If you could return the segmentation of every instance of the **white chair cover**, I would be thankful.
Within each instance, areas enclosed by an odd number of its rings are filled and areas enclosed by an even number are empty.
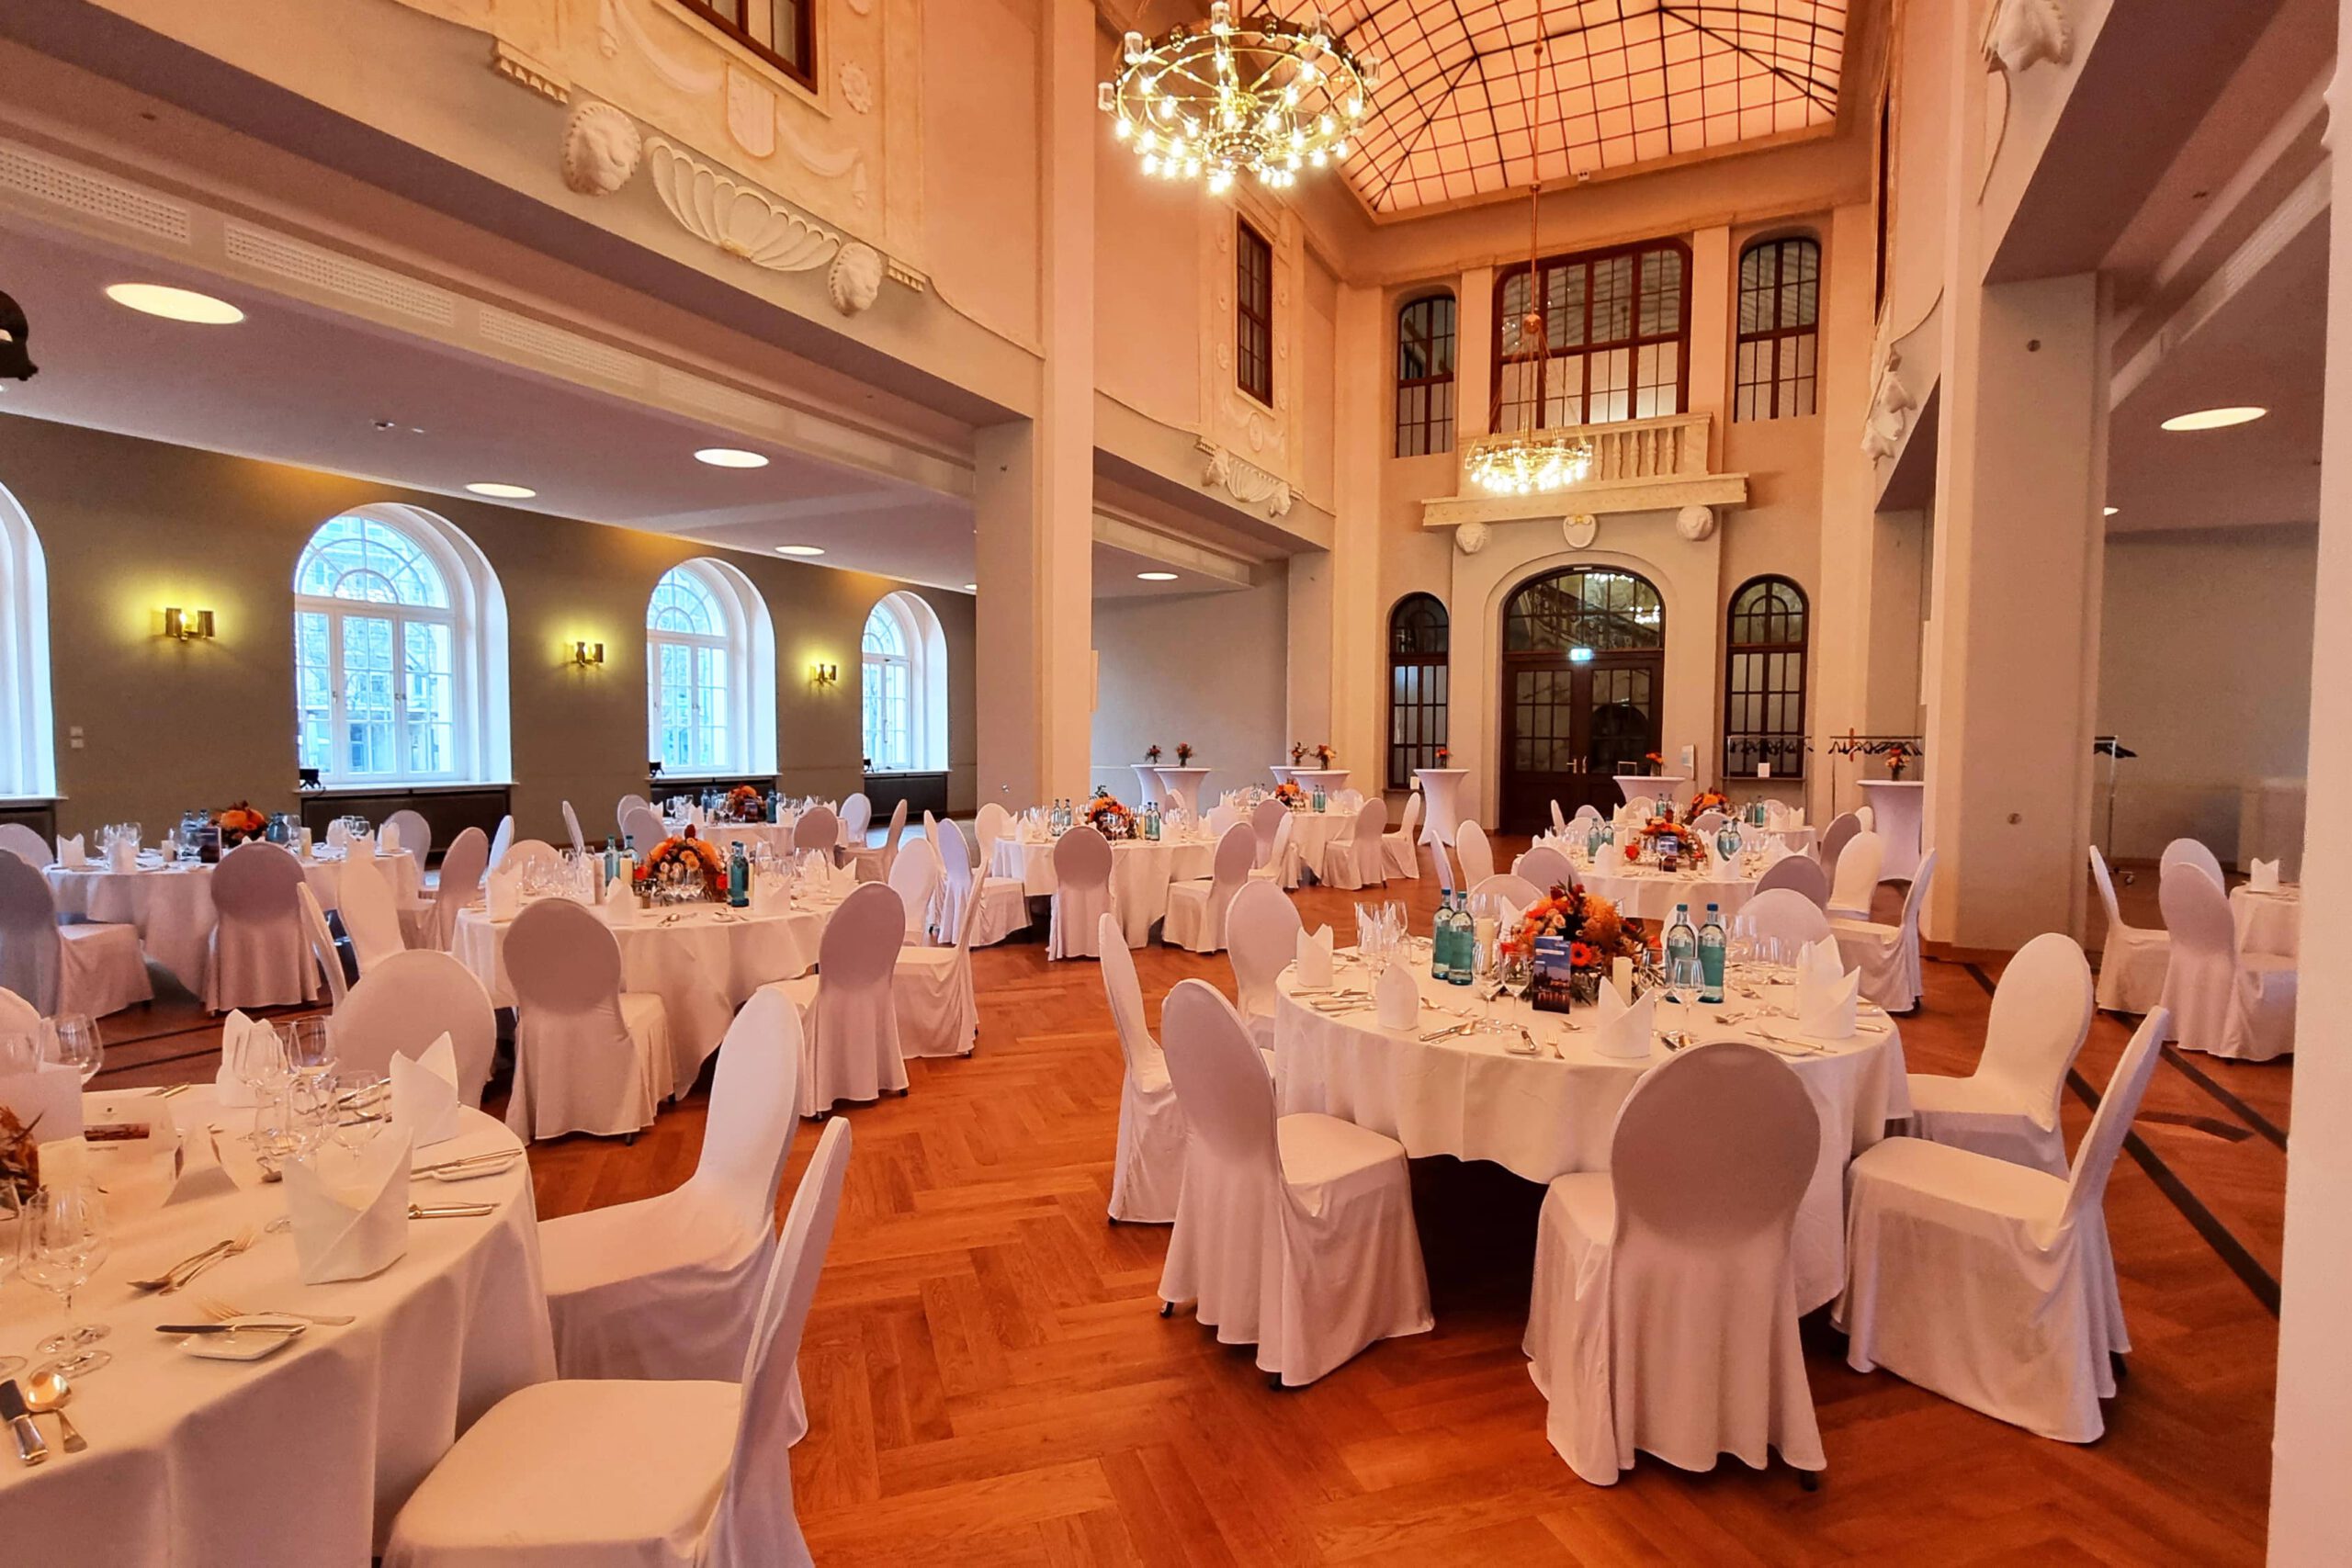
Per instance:
[[[1523,1348],[1550,1407],[1545,1428],[1553,1447],[1585,1482],[1611,1485],[1643,1450],[1684,1470],[1711,1470],[1724,1452],[1762,1470],[1775,1449],[1792,1467],[1813,1472],[1826,1467],[1800,1346],[1791,1240],[1797,1212],[1820,1152],[1821,1124],[1804,1084],[1784,1062],[1755,1045],[1725,1041],[1685,1051],[1642,1077],[1616,1115],[1608,1171],[1570,1174],[1550,1183],[1541,1212],[1532,1300]]]
[[[367,972],[334,1010],[330,1027],[340,1071],[368,1080],[386,1077],[394,1054],[418,1058],[445,1032],[450,1037],[456,1060],[458,1098],[467,1105],[478,1106],[492,1070],[498,1029],[492,999],[479,979],[450,953],[413,950],[393,955]]]
[[[586,853],[586,842],[580,821],[572,805],[567,798],[560,803],[571,847],[575,853],[582,854]]]
[[[1854,813],[1860,830],[1867,832],[1875,831],[1875,816],[1874,807],[1865,805],[1856,808]]]
[[[1513,868],[1516,874],[1547,893],[1553,887],[1574,888],[1581,886],[1581,880],[1568,856],[1547,845],[1537,845],[1521,856]]]
[[[732,1380],[743,1367],[758,1303],[775,1258],[774,1222],[797,1109],[797,1088],[803,1046],[800,1019],[787,997],[771,989],[753,995],[732,1022],[720,1047],[697,1167],[684,1185],[659,1196],[543,1221],[537,1229],[560,1377]]]
[[[2170,841],[2161,854],[2159,865],[2160,872],[2177,863],[2191,864],[2205,872],[2217,886],[2226,890],[2227,884],[2222,867],[2215,852],[2200,840],[2183,837]]]
[[[2068,1168],[2059,1110],[2066,1076],[2087,1037],[2093,1009],[2093,984],[2082,950],[2064,933],[2049,932],[2033,939],[2010,960],[1996,987],[1977,1071],[1968,1077],[1908,1073],[1915,1135],[2062,1177]]]
[[[2065,1179],[1922,1138],[1890,1138],[1857,1157],[1849,1168],[1848,1283],[1832,1314],[1848,1334],[1848,1363],[1863,1373],[1883,1366],[1904,1379],[1986,1415],[2057,1440],[2089,1443],[2104,1431],[2099,1402],[2117,1393],[2111,1358],[2130,1350],[2102,1207],[2108,1178],[2141,1101],[2168,1022],[2161,1007],[2146,1017],[2123,1053]]]
[[[1712,840],[1729,821],[1727,815],[1720,809],[1712,809],[1702,814],[1691,822],[1694,830]]]
[[[1833,919],[1841,917],[1868,921],[1883,862],[1884,841],[1872,831],[1860,831],[1852,836],[1837,857],[1830,893],[1826,908]]]
[[[384,831],[396,839],[400,852],[412,855],[420,873],[426,867],[434,840],[431,826],[422,813],[411,808],[404,808],[388,815],[383,825]]]
[[[1098,956],[1099,916],[1110,907],[1109,882],[1114,863],[1109,841],[1094,828],[1082,825],[1068,830],[1053,847],[1051,859],[1057,886],[1050,898],[1048,960]]]
[[[1512,873],[1498,873],[1484,879],[1471,889],[1472,898],[1489,897],[1500,899],[1514,908],[1524,910],[1544,896],[1545,891],[1524,876]]]
[[[931,940],[932,913],[943,882],[943,871],[936,849],[929,840],[916,840],[894,859],[885,881],[899,895],[906,919],[906,941],[918,945],[927,945]]]
[[[2159,900],[2169,934],[2170,954],[2162,1002],[2171,1018],[2171,1031],[2183,1048],[2235,1059],[2267,1061],[2293,1051],[2297,987],[2296,958],[2241,953],[2226,894],[2197,861],[2185,858],[2161,869]]]
[[[1596,821],[1603,819],[1603,814],[1593,805],[1588,803],[1579,807],[1572,819],[1577,821]]]
[[[41,1034],[42,1018],[31,1004],[12,990],[0,987],[0,1036],[17,1035],[39,1042]]]
[[[513,844],[514,832],[513,817],[510,813],[502,817],[501,823],[492,838],[489,848],[488,869],[493,871],[503,868],[507,854]]]
[[[1351,890],[1385,885],[1388,857],[1384,840],[1386,829],[1386,803],[1376,795],[1361,803],[1352,820],[1328,840],[1315,873],[1322,883],[1336,889]]]
[[[1292,900],[1270,881],[1253,878],[1236,896],[1226,915],[1228,958],[1236,981],[1238,1011],[1262,1051],[1272,1047],[1276,979],[1295,959],[1302,921]]]
[[[318,976],[302,923],[298,890],[304,885],[304,872],[293,854],[278,845],[254,840],[222,855],[209,884],[217,917],[206,969],[205,1005],[212,1013],[311,1001],[318,993]]]
[[[1235,826],[1252,826],[1252,852],[1254,863],[1258,852],[1254,828],[1238,807],[1229,804],[1221,804],[1210,809],[1205,818],[1205,825],[1210,834],[1220,840]]]
[[[1415,842],[1423,807],[1421,793],[1417,790],[1408,793],[1397,829],[1384,835],[1381,840],[1389,873],[1394,875],[1414,880],[1419,878],[1419,864]]]
[[[623,818],[624,844],[633,850],[640,864],[669,835],[669,830],[662,816],[650,807],[631,808]],[[494,857],[491,864],[494,870],[500,863]]]
[[[0,851],[14,854],[37,869],[45,869],[52,864],[54,860],[53,845],[42,835],[23,823],[0,823]]]
[[[960,939],[964,908],[975,888],[984,880],[985,862],[980,874],[975,871],[967,843],[957,825],[951,820],[937,824],[933,831],[943,878],[938,903],[940,941],[952,943]]]
[[[995,839],[982,835],[977,857],[978,871],[967,870],[968,878],[977,883],[980,896],[978,921],[970,944],[973,948],[991,945],[1031,924],[1023,879],[989,874],[995,842],[1010,829],[1010,818],[1001,807],[982,807],[975,831],[982,831],[992,823],[989,813],[994,812]],[[956,858],[967,855],[961,829],[950,819],[940,824],[943,854],[947,860],[950,881],[945,908],[959,919],[967,900],[953,883]],[[949,941],[960,939],[961,931],[942,933]]]
[[[447,952],[455,933],[457,913],[479,897],[487,865],[488,840],[479,828],[469,827],[454,839],[444,857],[436,886],[428,946]]]
[[[2169,937],[2165,930],[2132,927],[2124,922],[2107,862],[2095,844],[2087,852],[2092,875],[2105,913],[2106,930],[2098,976],[2097,1004],[2103,1010],[2140,1016],[2160,1003],[2169,955]]]
[[[1847,842],[1863,829],[1857,813],[1849,812],[1837,815],[1820,833],[1815,854],[1825,871],[1835,871]]]
[[[1184,1172],[1187,1130],[1159,1044],[1149,1034],[1139,981],[1114,913],[1104,913],[1101,967],[1124,1062],[1123,1088],[1108,1214],[1114,1221],[1167,1224],[1174,1221]],[[1245,854],[1252,840],[1242,839]]]
[[[1221,1343],[1256,1345],[1256,1365],[1286,1387],[1311,1383],[1380,1338],[1428,1331],[1432,1324],[1404,1148],[1395,1141],[1333,1117],[1311,1113],[1276,1117],[1272,1089],[1231,1005],[1205,982],[1191,978],[1177,985],[1164,1005],[1165,1060],[1192,1135],[1159,1293],[1171,1305],[1190,1301]]]
[[[1563,813],[1560,804],[1556,798],[1548,800],[1549,815],[1553,829],[1555,833],[1565,835],[1567,831],[1566,819]]]
[[[620,797],[616,807],[616,820],[619,832],[625,836],[630,831],[628,821],[630,811],[650,808],[651,803],[644,796],[631,792]]]
[[[406,949],[394,893],[373,854],[354,852],[345,861],[337,886],[339,915],[352,943],[360,976]]]
[[[304,929],[313,959],[321,970],[332,1004],[339,1008],[347,995],[348,986],[341,953],[324,914],[306,879],[298,895]]]
[[[1454,841],[1455,852],[1459,859],[1462,886],[1473,888],[1496,872],[1491,846],[1485,829],[1473,819],[1464,818],[1458,826]]]
[[[605,1135],[632,1134],[653,1122],[659,1101],[671,1091],[673,1065],[666,1011],[658,995],[624,993],[618,941],[598,914],[571,900],[550,898],[524,907],[508,930],[503,957],[516,1002],[514,1081],[505,1121],[526,1141],[579,1132]]]
[[[1796,892],[1826,912],[1831,890],[1827,874],[1810,856],[1792,854],[1764,869],[1757,881],[1755,897],[1760,897],[1766,892],[1783,889]]]
[[[1739,913],[1741,918],[1752,922],[1754,933],[1760,940],[1777,939],[1789,945],[1787,950],[1793,954],[1797,947],[1832,937],[1832,925],[1821,907],[1802,892],[1792,888],[1776,887],[1756,893]]]
[[[792,845],[796,852],[817,851],[832,859],[842,840],[842,824],[831,808],[820,805],[809,808],[796,818],[792,831]]]
[[[800,1112],[806,1117],[822,1116],[842,1101],[863,1103],[908,1089],[891,981],[904,943],[905,916],[898,894],[886,884],[865,884],[855,888],[837,908],[820,942],[818,975],[776,986],[800,1009],[805,1043],[800,1081]]]
[[[45,1017],[74,1012],[100,1018],[153,999],[153,992],[135,926],[82,921],[61,927],[54,895],[44,874],[16,854],[0,854],[0,985],[25,999]]]
[[[1432,841],[1430,846],[1432,852],[1437,878],[1442,892],[1449,894],[1459,890],[1463,885],[1456,875],[1453,863],[1443,843]]]
[[[1840,919],[1833,922],[1844,963],[1861,975],[1858,994],[1892,1012],[1907,1012],[1917,1005],[1925,987],[1920,947],[1919,923],[1937,863],[1937,852],[1929,849],[1917,864],[1905,895],[1899,924],[1891,925],[1865,920]]]
[[[978,1020],[970,954],[972,934],[978,927],[980,890],[967,882],[964,908],[958,920],[962,934],[952,946],[907,946],[899,954],[892,986],[902,1052],[907,1056],[941,1057],[968,1055],[976,1046]],[[902,867],[911,856],[902,854],[899,863]]]
[[[840,814],[840,821],[844,842],[854,852],[865,847],[872,818],[872,802],[863,792],[853,792],[842,803]]]
[[[1300,814],[1285,809],[1281,819],[1274,827],[1271,849],[1250,874],[1254,878],[1271,881],[1286,890],[1298,886],[1301,860],[1294,845],[1295,821]]]
[[[995,844],[1010,834],[1012,828],[1011,813],[998,802],[990,801],[981,806],[976,813],[974,836],[978,852],[978,865],[984,869],[990,864]]]
[[[909,807],[907,799],[902,795],[892,810],[884,844],[878,848],[865,847],[862,834],[858,835],[861,841],[852,844],[852,854],[860,879],[866,881],[888,881],[890,872],[898,858],[904,837]]]
[[[562,863],[560,852],[546,841],[536,840],[523,840],[511,845],[503,858],[493,863],[493,870],[503,874],[518,878],[534,871],[551,876],[560,871]]]
[[[1254,830],[1249,824],[1236,824],[1220,836],[1209,879],[1170,884],[1162,931],[1162,943],[1202,953],[1213,953],[1226,947],[1228,908],[1243,886],[1250,881],[1257,847]]]
[[[1280,799],[1269,796],[1259,803],[1250,813],[1250,820],[1255,835],[1257,847],[1255,866],[1261,868],[1272,864],[1276,848],[1276,836],[1291,814],[1290,808]]]

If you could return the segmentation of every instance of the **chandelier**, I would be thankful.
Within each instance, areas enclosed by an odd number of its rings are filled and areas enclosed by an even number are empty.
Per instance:
[[[1308,23],[1267,15],[1237,21],[1227,0],[1216,0],[1205,23],[1177,26],[1155,41],[1136,31],[1125,33],[1119,77],[1098,87],[1100,107],[1114,118],[1114,134],[1135,147],[1145,173],[1172,180],[1205,177],[1211,193],[1222,193],[1245,171],[1270,187],[1290,186],[1303,168],[1322,168],[1346,158],[1375,79],[1377,61],[1354,55],[1318,12]]]
[[[1593,448],[1589,439],[1562,432],[1546,432],[1541,427],[1544,409],[1540,379],[1536,400],[1530,412],[1532,428],[1503,440],[1474,449],[1466,461],[1469,477],[1483,489],[1497,494],[1525,495],[1559,490],[1582,482],[1590,473]],[[1540,150],[1540,123],[1530,138],[1530,258],[1527,272],[1527,310],[1519,321],[1521,350],[1531,351],[1532,363],[1541,367],[1546,355],[1547,321],[1542,297],[1538,224],[1541,175],[1536,155]],[[1540,89],[1548,63],[1548,20],[1545,8],[1539,4],[1535,81]]]

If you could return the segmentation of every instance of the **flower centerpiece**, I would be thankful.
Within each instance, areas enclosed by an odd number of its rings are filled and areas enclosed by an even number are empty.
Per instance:
[[[1326,742],[1314,748],[1314,751],[1317,761],[1318,768],[1326,770],[1330,768],[1336,756],[1335,750]]]
[[[1278,784],[1273,792],[1273,796],[1287,807],[1293,809],[1302,809],[1307,802],[1306,791],[1295,782],[1284,781]]]
[[[1451,754],[1450,749],[1442,745],[1435,749],[1434,755],[1434,761],[1437,766],[1441,768],[1446,767],[1450,763]]]
[[[1290,763],[1295,767],[1302,764],[1306,750],[1304,742],[1294,741],[1290,749]]]
[[[20,1122],[12,1109],[0,1106],[0,1204],[12,1208],[22,1204],[40,1187],[38,1145],[32,1134],[40,1119],[37,1115],[32,1125]]]
[[[1189,766],[1193,750],[1189,742],[1180,741],[1174,750],[1179,767]]]
[[[1660,862],[1670,857],[1695,868],[1705,864],[1709,855],[1702,837],[1686,825],[1662,816],[1651,818],[1625,845],[1625,858],[1630,862],[1639,861],[1645,852]]]
[[[1104,788],[1098,786],[1092,797],[1086,802],[1082,811],[1083,821],[1099,831],[1107,839],[1115,840],[1132,838],[1134,831],[1134,817],[1132,811]]]
[[[1148,747],[1145,754],[1148,764],[1157,764],[1160,760],[1162,754],[1161,748],[1155,743]]]
[[[639,889],[657,896],[666,890],[681,890],[685,896],[722,900],[726,896],[726,861],[715,844],[699,837],[694,826],[687,826],[676,836],[664,839],[648,854],[638,871]]]
[[[1888,773],[1891,781],[1900,781],[1910,755],[1908,749],[1899,742],[1889,748],[1886,758]]]
[[[1728,812],[1731,807],[1727,797],[1721,790],[1706,789],[1694,795],[1684,813],[1685,818],[1694,818],[1710,810]]]
[[[1644,761],[1647,765],[1650,776],[1664,776],[1664,759],[1661,753],[1656,751],[1645,752]]]
[[[1636,923],[1625,919],[1611,900],[1576,888],[1554,885],[1548,894],[1525,910],[1512,942],[1517,949],[1534,954],[1539,939],[1549,938],[1565,942],[1569,962],[1567,991],[1577,1002],[1589,1003],[1596,998],[1600,978],[1618,957],[1642,962],[1646,947]],[[1562,980],[1539,964],[1537,987],[1560,985]],[[1555,1007],[1565,1007],[1567,996],[1553,998]]]
[[[221,846],[225,849],[262,838],[268,825],[266,816],[243,800],[215,812],[212,824],[220,829]]]
[[[729,818],[737,822],[763,822],[766,817],[765,798],[757,789],[746,784],[733,787],[727,797],[726,807]]]

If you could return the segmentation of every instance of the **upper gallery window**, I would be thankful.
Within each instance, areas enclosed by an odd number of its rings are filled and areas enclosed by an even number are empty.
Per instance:
[[[1678,242],[1664,242],[1548,259],[1540,264],[1544,327],[1541,341],[1522,328],[1531,299],[1527,267],[1506,272],[1498,281],[1495,332],[1495,431],[1600,423],[1675,414],[1683,411],[1686,387],[1689,271],[1685,247]]]
[[[677,0],[678,5],[717,24],[724,31],[808,86],[815,87],[815,14],[818,0]]]
[[[1456,306],[1452,294],[1438,294],[1409,301],[1398,311],[1394,453],[1400,457],[1446,452],[1453,446]]]
[[[1244,220],[1237,220],[1236,356],[1237,381],[1241,389],[1269,407],[1273,403],[1273,263],[1271,243]]]
[[[1742,422],[1807,415],[1815,412],[1820,251],[1811,238],[1793,237],[1757,242],[1744,250],[1740,262],[1734,419]]]

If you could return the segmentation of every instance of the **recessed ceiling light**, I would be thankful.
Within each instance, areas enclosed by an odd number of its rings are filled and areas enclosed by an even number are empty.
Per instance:
[[[977,583],[967,583],[964,585],[964,591],[967,592],[977,592]]]
[[[2162,429],[2172,432],[2186,432],[2219,429],[2250,423],[2265,416],[2268,411],[2265,408],[2254,406],[2230,406],[2196,411],[2162,421]]]
[[[731,468],[757,468],[768,466],[770,459],[763,455],[741,449],[726,447],[708,447],[697,450],[695,454],[696,459],[707,465]]]
[[[1136,574],[1138,581],[1158,582],[1178,581],[1178,574],[1170,571],[1144,571]]]
[[[2103,516],[2111,517],[2119,513],[2120,508],[2110,505],[2103,507]]]
[[[117,303],[141,312],[179,321],[201,324],[230,324],[243,321],[244,311],[231,303],[210,296],[169,286],[140,283],[120,283],[107,287],[106,295]]]
[[[526,499],[535,497],[537,492],[531,488],[503,482],[485,481],[469,483],[463,487],[469,491],[482,496],[500,499]]]
[[[826,553],[822,547],[807,545],[788,545],[775,547],[777,554],[793,557],[819,557]]]

